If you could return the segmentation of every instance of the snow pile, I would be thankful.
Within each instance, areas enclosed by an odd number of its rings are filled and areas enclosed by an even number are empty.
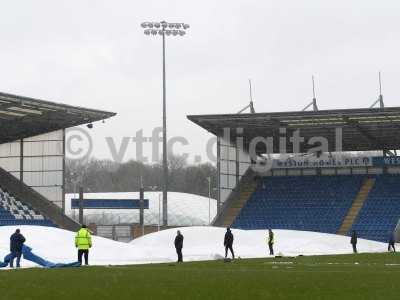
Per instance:
[[[273,230],[275,234],[275,242],[274,246],[275,254],[281,254],[287,256],[310,255],[345,254],[352,253],[352,249],[349,237],[332,234],[289,230]],[[187,260],[198,260],[219,258],[224,256],[223,240],[226,229],[217,227],[187,227],[179,229],[184,236],[184,244],[183,253]],[[246,258],[266,257],[269,253],[267,245],[267,230],[245,230],[231,229],[234,236],[234,241],[233,248],[237,257]],[[162,257],[175,259],[175,254],[172,243],[178,229],[171,229],[147,235],[132,241],[130,244],[141,249],[146,249],[147,256],[158,258]],[[386,244],[362,239],[358,239],[358,249],[362,252],[382,252],[386,250]],[[164,249],[162,253],[157,249]]]
[[[57,228],[37,226],[2,226],[0,229],[0,261],[9,253],[9,238],[16,228],[20,228],[22,233],[26,239],[26,243],[32,250],[35,254],[55,263],[67,263],[77,261],[77,251],[74,244],[75,233]],[[94,265],[123,264],[127,264],[135,262],[138,263],[142,260],[147,261],[143,257],[141,252],[128,244],[115,241],[100,237],[93,236],[93,243],[94,247],[90,251],[90,263]],[[23,260],[22,266],[37,266],[34,264]]]
[[[168,218],[170,226],[182,226],[205,225],[209,225],[209,220],[212,221],[216,214],[217,210],[217,200],[193,194],[174,192],[168,192]],[[115,209],[117,210],[107,209],[103,210],[99,209],[84,209],[86,223],[94,223],[103,225],[121,223],[139,223],[139,209]],[[144,220],[146,225],[154,225],[159,223],[159,216],[162,222],[162,192],[151,192],[145,191],[144,198],[149,200],[149,209],[144,209]],[[123,193],[118,192],[114,193],[85,193],[83,198],[94,199],[139,199],[139,192],[133,192]],[[78,194],[66,194],[65,204],[66,210],[66,214],[75,219],[78,219],[78,209],[71,209],[71,198],[79,198]]]
[[[129,243],[122,243],[99,237],[93,236],[93,247],[90,252],[90,265],[115,265],[166,262],[176,261],[176,255],[173,243],[177,229],[170,229],[141,237]],[[352,253],[348,237],[329,234],[286,230],[275,230],[275,252],[288,256],[305,255],[340,254]],[[56,263],[67,263],[76,261],[76,250],[74,246],[74,239],[75,233],[56,228],[35,226],[19,226],[21,232],[26,238],[26,244],[33,248],[34,253],[46,259]],[[209,227],[186,227],[179,228],[184,236],[184,245],[183,252],[185,261],[218,259],[224,256],[223,240],[225,232],[225,228]],[[246,231],[233,229],[234,239],[234,249],[237,257],[248,258],[267,257],[268,253],[266,241],[267,232],[263,230]],[[2,226],[0,230],[0,260],[9,252],[9,237],[17,227],[13,226]],[[361,252],[382,252],[386,251],[386,245],[383,243],[359,239],[358,247]],[[32,262],[22,261],[24,267],[35,266]]]

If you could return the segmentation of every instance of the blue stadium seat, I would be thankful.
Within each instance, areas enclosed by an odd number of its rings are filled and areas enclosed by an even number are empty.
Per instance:
[[[367,198],[354,223],[351,229],[357,231],[359,236],[364,238],[386,242],[388,241],[388,237],[394,230],[400,217],[400,175],[395,175],[386,174],[382,175],[377,175],[375,183]]]
[[[364,176],[360,175],[341,175],[337,176],[299,176],[277,177],[265,177],[241,211],[232,225],[234,228],[251,229],[265,229],[269,228],[280,229],[289,229],[331,233],[336,233],[348,211],[362,184]]]
[[[337,176],[302,176],[280,177],[265,177],[254,192],[233,223],[232,227],[246,229],[265,229],[269,228],[301,230],[330,233],[336,233],[340,226],[367,175],[339,175]],[[360,237],[368,239],[387,242],[389,236],[394,230],[400,218],[400,175],[375,175],[376,181],[356,219],[351,229],[357,231]]]
[[[15,225],[29,225],[48,226],[55,227],[55,225],[52,221],[47,219],[28,205],[19,200],[15,198],[6,191],[0,188],[0,226]]]

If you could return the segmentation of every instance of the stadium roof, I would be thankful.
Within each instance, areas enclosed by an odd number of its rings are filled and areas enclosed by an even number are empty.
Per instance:
[[[47,101],[3,93],[0,92],[0,144],[45,133],[106,119],[116,115],[115,113],[66,105]]]
[[[287,136],[286,153],[293,153],[293,146],[289,139],[295,130],[300,130],[300,136],[305,138],[305,143],[301,144],[300,152],[303,153],[317,145],[308,145],[307,141],[312,137],[325,137],[329,144],[329,151],[335,152],[335,136],[336,128],[342,128],[342,151],[358,151],[389,150],[400,149],[400,107],[389,107],[385,108],[351,109],[309,111],[242,114],[202,115],[189,115],[187,118],[217,136],[222,136],[225,128],[230,128],[230,139],[235,142],[237,136],[243,136],[245,147],[248,147],[250,141],[255,137],[274,137],[274,153],[279,153],[279,137]],[[237,134],[237,128],[243,128],[243,134]],[[260,153],[265,153],[265,149],[257,148]],[[285,134],[280,133],[286,130]]]

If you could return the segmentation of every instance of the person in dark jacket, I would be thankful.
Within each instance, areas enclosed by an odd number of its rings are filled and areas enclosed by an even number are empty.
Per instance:
[[[183,257],[182,253],[183,243],[184,238],[180,231],[178,229],[177,233],[177,237],[176,235],[174,243],[178,257],[178,263],[183,262]]]
[[[357,234],[355,230],[353,230],[350,243],[352,244],[354,254],[355,253],[357,253]]]
[[[390,233],[388,241],[388,251],[390,252],[392,248],[394,253],[395,251],[396,253],[395,246],[395,237],[394,233]]]
[[[11,235],[10,240],[10,250],[11,254],[10,263],[10,267],[13,268],[14,259],[17,258],[16,263],[16,267],[20,269],[20,261],[22,253],[22,247],[25,241],[25,240],[24,236],[20,233],[20,229],[17,229],[14,234]]]
[[[233,248],[233,244],[234,238],[232,233],[229,227],[228,227],[224,238],[225,254],[225,258],[227,258],[228,253],[228,249],[229,249],[232,255],[232,259],[234,259],[235,258]]]
[[[268,239],[268,243],[270,254],[270,255],[274,255],[274,251],[273,247],[274,243],[274,234],[272,230],[270,229],[269,228]]]

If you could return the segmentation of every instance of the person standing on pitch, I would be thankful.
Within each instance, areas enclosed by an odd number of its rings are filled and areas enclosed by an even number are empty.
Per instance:
[[[224,238],[225,254],[225,258],[227,258],[228,253],[228,249],[229,249],[232,255],[232,259],[234,259],[235,258],[233,248],[233,242],[234,238],[232,233],[229,227],[228,227]]]
[[[274,255],[274,251],[273,247],[274,243],[274,234],[270,228],[269,230],[268,239],[268,243],[270,254],[270,255]]]
[[[177,237],[176,235],[174,243],[178,257],[178,261],[176,262],[183,262],[183,257],[182,253],[183,243],[184,238],[180,231],[178,229],[177,233]]]
[[[84,254],[85,261],[85,265],[88,265],[88,262],[89,250],[92,246],[92,242],[91,235],[89,231],[86,226],[87,225],[82,225],[81,229],[77,232],[75,239],[75,247],[78,248],[78,260],[81,265],[82,263],[82,257]]]
[[[10,267],[13,268],[13,263],[15,258],[17,258],[16,261],[16,267],[20,269],[20,261],[22,253],[22,247],[25,241],[25,240],[24,236],[20,233],[20,229],[16,229],[15,233],[12,234],[10,238],[10,249],[11,253],[10,262]]]
[[[357,234],[355,230],[353,230],[350,243],[352,244],[353,249],[353,253],[357,253]]]
[[[392,251],[390,250],[393,249],[393,252],[396,252],[395,247],[395,237],[394,233],[390,233],[389,237],[388,246],[388,252]]]

